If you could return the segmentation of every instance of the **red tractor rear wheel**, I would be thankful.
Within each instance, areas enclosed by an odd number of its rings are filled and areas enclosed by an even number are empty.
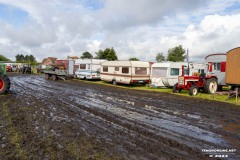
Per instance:
[[[9,91],[10,87],[10,79],[5,75],[0,74],[0,94],[5,94]]]
[[[204,91],[208,93],[215,93],[216,92],[218,87],[217,80],[216,78],[209,78],[211,79],[207,79],[204,86]]]

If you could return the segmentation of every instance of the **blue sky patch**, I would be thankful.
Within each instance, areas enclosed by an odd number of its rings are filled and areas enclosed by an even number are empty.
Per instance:
[[[91,10],[98,10],[104,7],[104,4],[102,0],[84,0],[83,3],[85,7]]]
[[[18,8],[12,7],[14,6],[7,5],[0,3],[0,18],[1,20],[14,26],[15,27],[21,27],[24,23],[25,22],[27,21],[28,17],[28,13]]]

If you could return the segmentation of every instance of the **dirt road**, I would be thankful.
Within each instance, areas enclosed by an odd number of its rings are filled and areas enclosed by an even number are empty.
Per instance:
[[[45,80],[43,76],[33,75],[19,75],[10,77],[12,83],[10,95],[0,96],[0,159],[16,158],[23,159],[137,159],[216,159],[213,157],[226,157],[221,159],[240,159],[240,107],[230,104],[179,96],[167,93],[158,93],[138,91],[118,88],[114,87],[81,82],[76,80],[64,81],[61,80],[57,81]]]

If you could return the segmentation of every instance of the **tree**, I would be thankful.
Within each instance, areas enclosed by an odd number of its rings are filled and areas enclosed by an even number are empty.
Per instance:
[[[93,58],[92,54],[86,51],[86,52],[83,53],[81,57],[82,58],[87,58],[89,59]]]
[[[184,61],[184,60],[186,57],[185,51],[182,47],[182,45],[178,45],[180,46],[177,46],[168,50],[168,54],[167,59],[169,61],[175,62],[179,62]]]
[[[113,48],[109,49],[111,48],[107,48],[103,51],[104,50],[100,50],[95,54],[98,55],[94,58],[99,59],[105,59],[111,61],[118,60],[118,58],[114,49]]]
[[[23,54],[18,54],[14,57],[16,58],[16,62],[24,62],[25,58]]]
[[[129,58],[129,61],[139,61],[139,59],[135,57],[131,57],[133,58]]]
[[[11,60],[2,55],[0,55],[0,61],[11,61]]]
[[[112,48],[110,49],[108,48],[104,50],[105,54],[107,55],[106,59],[109,61],[113,61],[118,60],[118,58],[114,49]]]
[[[32,55],[25,55],[25,56],[22,54],[18,54],[14,57],[16,58],[16,62],[23,63],[30,63],[32,65],[36,65],[37,63],[36,58]]]
[[[156,60],[157,62],[161,62],[165,61],[165,56],[163,56],[163,53],[158,53],[156,56]]]

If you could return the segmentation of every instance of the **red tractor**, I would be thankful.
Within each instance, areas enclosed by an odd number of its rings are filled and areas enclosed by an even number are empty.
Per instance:
[[[190,76],[189,75],[187,76],[184,75],[184,67],[186,66],[182,66],[182,75],[180,76],[178,76],[178,83],[176,83],[173,87],[173,93],[180,93],[182,89],[187,90],[189,90],[189,94],[192,95],[197,95],[200,89],[204,90],[207,93],[214,93],[217,91],[218,85],[218,79],[216,75],[214,74],[205,73],[201,74],[197,74]],[[211,65],[213,64],[209,64],[209,66]]]

